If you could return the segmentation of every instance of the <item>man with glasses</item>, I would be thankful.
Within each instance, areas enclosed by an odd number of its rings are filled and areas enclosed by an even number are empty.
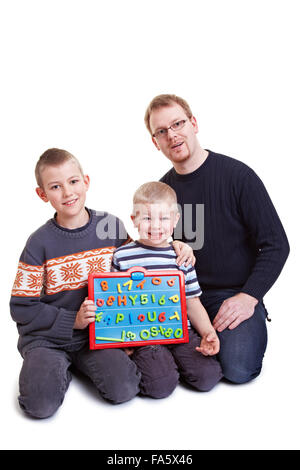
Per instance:
[[[195,266],[199,282],[203,292],[201,299],[220,338],[220,350],[219,357],[225,378],[234,383],[246,383],[259,375],[267,343],[267,333],[266,324],[267,312],[263,303],[263,297],[274,283],[281,271],[289,253],[289,244],[278,215],[262,182],[251,168],[237,160],[202,148],[197,138],[198,126],[189,106],[185,100],[175,95],[159,95],[153,99],[146,110],[145,123],[154,144],[172,162],[173,167],[161,180],[171,186],[176,192],[182,215],[181,225],[183,229],[181,238],[193,247],[196,260]],[[200,220],[199,216],[201,207],[204,208],[204,217]],[[199,224],[202,228],[203,234],[199,237]]]

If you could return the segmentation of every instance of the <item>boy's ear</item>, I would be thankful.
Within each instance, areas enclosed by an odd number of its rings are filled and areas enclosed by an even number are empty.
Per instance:
[[[154,138],[156,137],[152,137],[152,141],[157,149],[160,151],[160,148],[158,143],[156,139]]]
[[[37,187],[36,190],[37,195],[45,202],[47,203],[49,200],[46,195],[44,191],[41,187]]]
[[[86,187],[86,190],[90,189],[89,188],[90,183],[90,179],[88,175],[84,175],[83,179]]]
[[[132,214],[130,217],[134,225],[135,227],[136,225],[135,224],[136,216]]]
[[[174,226],[174,230],[175,228],[176,227],[178,222],[180,218],[180,214],[178,211],[175,215]]]

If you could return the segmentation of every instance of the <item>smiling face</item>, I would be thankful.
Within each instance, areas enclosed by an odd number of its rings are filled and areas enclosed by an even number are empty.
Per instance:
[[[187,161],[193,159],[199,148],[199,144],[196,135],[198,132],[198,127],[196,119],[194,117],[188,118],[183,108],[175,102],[174,105],[161,107],[151,112],[149,123],[152,134],[156,134],[156,136],[151,138],[157,149],[162,151],[167,158],[171,160],[175,167],[185,163]],[[186,120],[185,124],[178,130],[173,130],[176,126],[181,120]],[[162,129],[167,129],[167,132],[163,135],[159,136],[157,132]],[[173,129],[169,129],[171,125]]]
[[[179,219],[179,214],[176,204],[169,202],[158,202],[154,203],[139,203],[134,206],[134,215],[131,216],[135,226],[138,230],[140,237],[140,242],[147,245],[155,247],[164,247],[169,245],[168,240],[172,233]]]
[[[72,228],[78,227],[86,223],[87,214],[85,208],[86,193],[89,186],[89,177],[82,174],[76,162],[71,159],[57,166],[46,166],[41,170],[42,188],[38,187],[36,191],[40,198],[45,202],[49,202],[57,213],[57,221],[61,226]]]

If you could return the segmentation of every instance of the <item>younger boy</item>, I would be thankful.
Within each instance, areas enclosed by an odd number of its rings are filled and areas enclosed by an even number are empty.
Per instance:
[[[185,382],[200,391],[208,391],[218,383],[222,377],[221,367],[213,356],[219,352],[219,340],[206,312],[199,299],[201,292],[194,268],[190,265],[179,268],[184,272],[188,318],[193,326],[189,328],[189,342],[165,346],[159,345],[134,348],[131,356],[142,375],[140,385],[141,394],[156,398],[163,398],[169,395],[175,389],[180,375]],[[170,269],[178,268],[175,261],[176,255],[168,241],[179,219],[176,195],[173,189],[164,183],[158,182],[151,182],[143,185],[136,191],[133,201],[133,213],[131,217],[139,233],[140,239],[119,248],[113,253],[112,270],[117,271],[125,271],[134,266],[141,266],[147,269]]]
[[[126,242],[128,236],[122,223],[119,219],[107,213],[98,213],[85,207],[86,193],[89,187],[89,177],[84,174],[76,158],[68,152],[58,149],[49,149],[40,158],[36,166],[37,194],[45,202],[49,201],[56,211],[55,215],[29,237],[21,256],[11,298],[11,313],[18,326],[19,336],[18,348],[24,360],[20,376],[20,391],[19,402],[21,407],[27,414],[37,418],[46,418],[53,414],[61,404],[71,379],[69,368],[72,364],[92,380],[103,398],[113,403],[122,403],[134,397],[139,391],[140,374],[135,364],[122,349],[111,349],[90,351],[88,347],[88,326],[95,318],[95,307],[92,301],[87,300],[87,275],[94,271],[109,271],[113,250]],[[100,223],[111,224],[115,230],[108,231],[107,238],[100,237],[99,230]]]

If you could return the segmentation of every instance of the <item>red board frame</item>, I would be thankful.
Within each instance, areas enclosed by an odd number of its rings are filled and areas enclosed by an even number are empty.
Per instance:
[[[173,269],[159,270],[146,270],[144,267],[136,266],[131,268],[127,271],[119,272],[111,272],[93,273],[88,276],[88,284],[89,300],[95,301],[94,296],[94,279],[97,278],[105,279],[114,278],[130,278],[133,272],[142,272],[145,277],[153,277],[174,276],[179,277],[180,303],[181,307],[181,323],[183,334],[180,338],[161,339],[157,340],[153,339],[149,340],[118,342],[97,344],[95,337],[95,321],[89,325],[89,341],[90,349],[121,348],[150,345],[151,344],[168,344],[187,343],[189,340],[188,333],[186,304],[185,287],[185,279],[182,271]]]

